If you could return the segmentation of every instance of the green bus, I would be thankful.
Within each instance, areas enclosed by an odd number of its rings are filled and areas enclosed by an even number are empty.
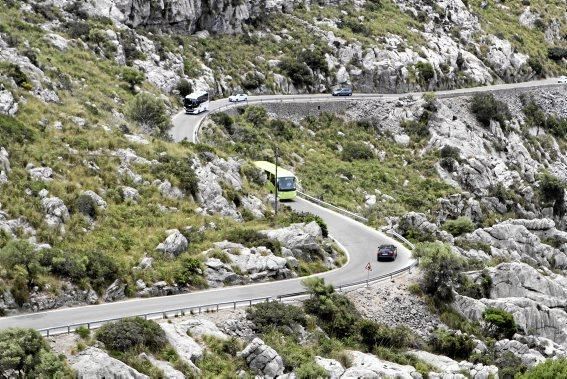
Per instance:
[[[296,189],[296,178],[294,174],[289,171],[278,166],[277,168],[278,196],[279,200],[291,200],[295,198],[297,194]],[[266,173],[268,180],[266,185],[272,194],[275,192],[276,165],[270,162],[264,161],[255,161],[254,165]]]

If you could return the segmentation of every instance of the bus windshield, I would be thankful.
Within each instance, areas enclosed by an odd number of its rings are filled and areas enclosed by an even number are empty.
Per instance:
[[[184,99],[184,106],[189,109],[198,107],[198,106],[202,103],[195,99]]]
[[[278,189],[283,191],[290,190],[295,190],[295,178],[293,177],[282,177],[278,179]]]

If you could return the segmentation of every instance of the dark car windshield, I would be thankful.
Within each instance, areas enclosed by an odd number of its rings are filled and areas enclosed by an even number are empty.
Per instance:
[[[395,247],[392,245],[384,245],[386,246],[381,246],[379,247],[379,251],[384,252],[391,251],[395,250]]]
[[[282,177],[278,179],[278,186],[279,190],[294,190],[295,188],[295,178],[293,177]]]

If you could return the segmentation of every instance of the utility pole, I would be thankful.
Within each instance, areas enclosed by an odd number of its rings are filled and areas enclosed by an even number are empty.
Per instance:
[[[278,179],[278,147],[276,146],[274,147],[275,157],[275,167],[276,165],[275,172],[275,222],[277,226],[278,205],[278,184],[279,186]]]

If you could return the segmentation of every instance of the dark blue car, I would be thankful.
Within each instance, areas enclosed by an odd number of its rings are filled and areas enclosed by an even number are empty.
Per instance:
[[[352,96],[353,93],[351,88],[341,88],[336,90],[335,89],[332,93],[332,96]]]
[[[382,245],[378,247],[377,256],[377,261],[384,260],[395,260],[397,257],[397,247],[393,245]]]

